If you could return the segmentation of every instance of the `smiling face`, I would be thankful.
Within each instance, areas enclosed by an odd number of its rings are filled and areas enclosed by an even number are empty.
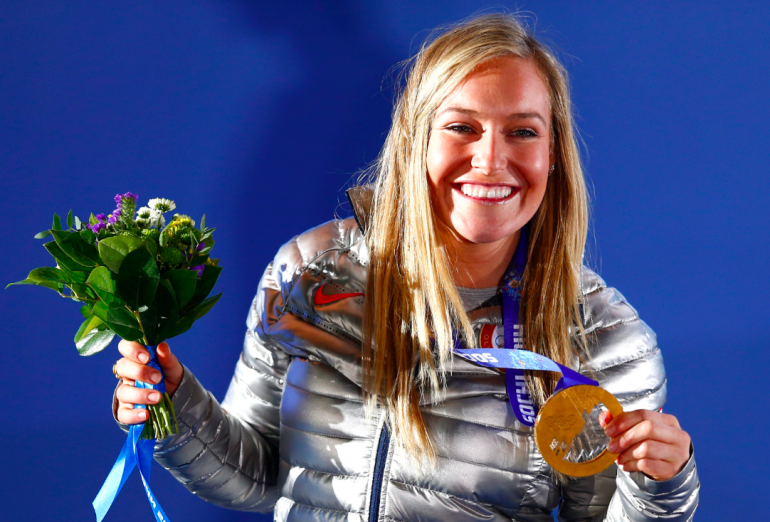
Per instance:
[[[516,57],[504,57],[487,62],[440,103],[433,122],[427,152],[427,167],[434,211],[439,220],[449,228],[453,240],[465,243],[511,243],[518,240],[518,231],[534,216],[544,197],[552,156],[550,148],[550,125],[551,117],[549,92],[534,62]]]

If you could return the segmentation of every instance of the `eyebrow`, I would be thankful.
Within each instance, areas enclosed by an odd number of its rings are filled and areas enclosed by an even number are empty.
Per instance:
[[[547,124],[544,118],[537,112],[522,112],[520,113],[515,113],[509,114],[506,118],[506,120],[531,119],[539,119],[543,124]],[[449,112],[455,112],[475,117],[479,116],[479,112],[469,109],[453,106],[449,106],[442,110],[437,115],[437,117]]]

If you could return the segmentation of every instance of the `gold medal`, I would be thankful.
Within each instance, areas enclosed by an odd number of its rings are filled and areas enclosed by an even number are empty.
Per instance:
[[[582,462],[575,462],[566,459],[574,440],[581,432],[595,406],[601,403],[616,417],[623,413],[621,405],[613,395],[598,386],[584,385],[576,385],[563,390],[550,398],[540,410],[535,423],[535,440],[542,456],[553,469],[567,475],[578,477],[590,476],[599,473],[611,465],[617,459],[617,454],[611,453],[605,447],[601,454],[590,460]]]

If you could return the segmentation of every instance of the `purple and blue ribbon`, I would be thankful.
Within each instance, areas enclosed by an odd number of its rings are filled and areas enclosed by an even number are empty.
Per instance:
[[[465,349],[456,341],[455,353],[468,360],[485,367],[506,369],[506,387],[510,403],[516,417],[521,424],[531,427],[535,424],[538,408],[531,395],[526,383],[524,370],[540,370],[557,372],[563,374],[553,393],[577,385],[589,385],[598,386],[598,382],[582,375],[544,356],[524,350],[524,335],[523,326],[520,321],[520,310],[522,279],[526,265],[528,250],[528,226],[524,226],[521,230],[516,250],[505,275],[502,289],[504,345],[506,349]]]
[[[138,467],[145,491],[157,522],[169,522],[168,518],[155,497],[150,487],[151,468],[155,443],[154,439],[146,440],[139,439],[144,427],[144,423],[131,426],[127,438],[119,455],[112,469],[93,502],[93,506],[96,514],[97,522],[101,522],[110,508],[134,468]],[[157,359],[156,346],[146,346],[151,356],[150,361],[147,365],[161,372],[162,377],[159,384],[150,384],[139,381],[136,382],[136,387],[156,390],[162,394],[166,392],[165,381],[162,370]],[[145,405],[135,405],[135,408],[147,409]]]

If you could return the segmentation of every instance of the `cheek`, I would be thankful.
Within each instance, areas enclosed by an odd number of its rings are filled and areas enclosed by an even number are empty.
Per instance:
[[[544,192],[549,178],[550,158],[547,148],[543,150],[533,150],[521,163],[521,170],[530,189],[536,192]]]
[[[429,142],[426,157],[426,164],[430,183],[434,189],[447,189],[448,185],[443,187],[442,184],[453,171],[453,166],[457,161],[459,157],[459,152],[456,147],[451,144],[447,140],[443,140],[439,137],[432,137]]]
[[[436,189],[441,177],[442,156],[439,150],[435,139],[431,139],[429,142],[427,152],[426,163],[428,179],[432,189]]]

